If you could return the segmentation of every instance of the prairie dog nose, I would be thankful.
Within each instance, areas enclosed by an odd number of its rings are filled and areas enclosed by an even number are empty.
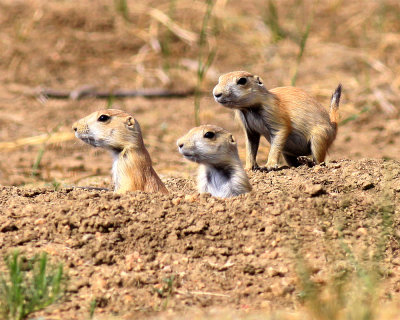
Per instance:
[[[72,126],[72,128],[76,133],[77,129],[77,125],[75,122]]]
[[[222,96],[222,90],[219,88],[218,83],[213,89],[213,94],[215,97],[219,97]]]
[[[184,145],[184,144],[180,139],[178,140],[177,141],[177,145],[180,150]]]
[[[222,96],[222,90],[219,89],[218,84],[213,88],[213,94],[215,98],[218,98]]]

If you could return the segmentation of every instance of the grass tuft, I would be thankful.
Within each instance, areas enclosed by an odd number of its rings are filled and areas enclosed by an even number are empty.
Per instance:
[[[324,320],[355,319],[376,319],[378,296],[379,298],[380,277],[376,263],[369,261],[363,264],[358,261],[351,250],[347,246],[343,246],[347,258],[345,267],[342,267],[332,272],[327,282],[323,284],[316,283],[313,279],[312,274],[309,267],[303,262],[299,264],[297,272],[300,282],[301,290],[298,295],[299,299],[305,307],[306,312],[311,315],[312,319]]]
[[[47,254],[43,253],[30,259],[20,255],[18,251],[14,251],[14,253],[4,256],[4,262],[8,273],[0,275],[0,315],[2,319],[13,320],[18,320],[25,319],[29,314],[42,309],[52,304],[62,297],[64,293],[65,278],[62,264],[56,266],[49,264]]]
[[[32,170],[31,174],[36,177],[39,176],[39,170],[40,164],[42,160],[45,150],[45,143],[39,150],[36,157],[34,164],[32,166]]]
[[[344,237],[341,230],[339,230],[340,250],[336,252],[337,256],[342,256],[345,260],[338,260],[333,256],[329,278],[321,283],[315,281],[310,267],[299,257],[297,265],[297,273],[301,288],[298,297],[310,315],[312,319],[323,320],[360,319],[367,320],[380,319],[380,299],[382,295],[381,289],[384,279],[390,274],[390,270],[385,270],[385,253],[390,240],[394,238],[395,233],[393,216],[395,212],[395,208],[389,192],[384,189],[382,196],[378,198],[372,210],[380,220],[380,232],[375,242],[374,250],[370,252],[364,252],[361,256],[357,256],[348,241]],[[385,179],[390,182],[390,176]]]
[[[172,276],[163,279],[163,285],[158,287],[153,288],[154,292],[156,292],[159,298],[163,299],[163,301],[160,307],[161,310],[165,310],[168,306],[170,298],[171,298],[174,293],[174,288],[176,284],[175,277],[175,275],[170,275]]]

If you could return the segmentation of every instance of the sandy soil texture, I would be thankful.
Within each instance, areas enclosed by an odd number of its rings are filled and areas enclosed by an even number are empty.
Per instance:
[[[26,189],[7,187],[1,188],[0,200],[4,210],[0,217],[1,253],[16,247],[31,254],[44,250],[66,264],[71,281],[65,301],[49,309],[51,315],[62,313],[62,317],[82,319],[87,314],[90,300],[94,298],[99,302],[98,314],[152,312],[169,308],[182,312],[191,307],[202,308],[220,306],[243,309],[296,307],[299,303],[298,295],[301,290],[295,266],[302,259],[312,267],[313,279],[322,283],[329,281],[331,268],[350,268],[343,242],[357,255],[373,255],[383,232],[383,209],[388,200],[395,205],[389,209],[393,222],[384,252],[384,266],[391,270],[384,283],[384,290],[396,298],[400,289],[400,275],[398,271],[399,225],[400,162],[394,161],[363,160],[359,161],[345,160],[311,168],[303,167],[268,173],[252,173],[250,179],[255,188],[251,193],[227,200],[196,194],[193,181],[179,178],[167,178],[166,183],[171,192],[169,196],[155,195],[138,192],[125,195],[117,195],[107,191],[88,191],[69,188],[57,191],[47,188]],[[156,289],[165,288],[165,278],[173,282],[172,293],[157,294]]]

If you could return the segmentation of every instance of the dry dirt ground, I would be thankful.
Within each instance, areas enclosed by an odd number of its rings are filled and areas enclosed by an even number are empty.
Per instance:
[[[115,8],[116,1],[0,1],[0,255],[16,248],[28,254],[45,251],[66,266],[70,280],[65,299],[39,314],[48,319],[83,319],[88,317],[90,301],[97,300],[96,315],[138,318],[160,311],[188,314],[195,309],[226,308],[244,311],[298,309],[305,305],[301,299],[304,285],[299,278],[299,266],[310,265],[311,279],[322,286],[343,270],[353,270],[355,260],[366,269],[379,269],[381,298],[385,302],[398,302],[400,287],[399,223],[400,167],[400,122],[399,118],[400,90],[400,7],[398,0],[372,1],[276,1],[277,14],[263,1],[217,1],[207,33],[206,51],[218,47],[215,58],[202,86],[200,122],[221,125],[237,137],[241,159],[245,153],[243,135],[231,112],[213,102],[211,91],[221,73],[242,68],[261,75],[268,87],[288,85],[297,69],[297,85],[311,92],[326,107],[337,83],[342,82],[344,89],[340,111],[343,122],[325,165],[287,169],[271,173],[249,172],[253,192],[230,200],[224,200],[196,194],[194,178],[196,165],[183,160],[176,148],[176,140],[194,126],[193,97],[167,99],[57,100],[31,96],[36,87],[46,87],[70,90],[86,85],[94,85],[101,89],[128,88],[157,88],[188,89],[196,85],[196,69],[199,50],[198,37],[206,8],[204,1],[129,1],[127,18]],[[111,188],[110,174],[111,158],[106,152],[92,148],[74,139],[70,129],[73,122],[89,113],[112,105],[132,113],[141,124],[145,141],[157,171],[171,192],[169,197],[138,192],[120,196],[108,191],[86,191],[73,186],[92,186]],[[300,37],[311,20],[311,27],[304,55],[297,66]],[[263,141],[258,158],[260,163],[266,163],[269,145]],[[47,139],[64,133],[65,140],[54,143]],[[166,288],[165,278],[173,286],[170,293]],[[168,23],[160,12],[172,17]]]
[[[400,165],[399,161],[363,160],[359,161],[343,160],[311,168],[303,167],[275,172],[250,174],[254,189],[251,193],[227,200],[196,194],[192,180],[173,178],[164,179],[172,193],[167,196],[136,192],[121,196],[108,191],[84,191],[71,188],[63,189],[2,187],[0,195],[3,212],[0,218],[1,254],[15,247],[30,254],[44,250],[54,258],[65,263],[70,279],[66,298],[45,313],[54,317],[83,319],[88,313],[89,302],[94,298],[98,303],[97,314],[127,314],[131,316],[167,309],[186,311],[191,307],[202,308],[220,306],[241,309],[297,308],[302,287],[296,272],[296,263],[303,261],[311,266],[312,279],[318,283],[329,282],[331,272],[352,267],[343,243],[360,260],[360,264],[367,263],[378,250],[377,244],[386,232],[382,264],[384,294],[395,301],[400,295],[399,217],[400,191]],[[172,280],[172,292],[160,295],[154,290],[165,287],[165,279]],[[385,213],[390,216],[389,230],[384,229]]]

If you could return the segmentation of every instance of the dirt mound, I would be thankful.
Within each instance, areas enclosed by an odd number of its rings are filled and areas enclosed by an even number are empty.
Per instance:
[[[89,303],[95,298],[98,304],[97,313],[139,313],[156,311],[165,308],[180,312],[189,306],[206,307],[222,305],[239,309],[279,308],[292,307],[298,303],[297,295],[300,290],[296,273],[296,266],[299,255],[312,267],[313,277],[321,282],[327,281],[331,268],[346,265],[346,254],[340,244],[344,241],[355,254],[374,251],[383,229],[383,211],[390,216],[391,225],[385,249],[384,265],[391,270],[398,269],[399,234],[395,231],[399,224],[400,162],[377,160],[344,160],[310,168],[304,167],[267,173],[250,173],[253,192],[231,199],[225,200],[195,193],[194,181],[171,177],[165,181],[171,192],[168,196],[138,192],[120,195],[107,191],[89,191],[70,188],[57,191],[48,188],[30,189],[11,187],[1,187],[0,200],[3,213],[0,217],[0,254],[17,248],[29,254],[44,250],[67,265],[70,282],[66,299],[45,312],[54,315],[61,313],[63,318],[85,318],[88,314]],[[400,274],[393,272],[385,283],[385,290],[397,297],[400,288]]]

